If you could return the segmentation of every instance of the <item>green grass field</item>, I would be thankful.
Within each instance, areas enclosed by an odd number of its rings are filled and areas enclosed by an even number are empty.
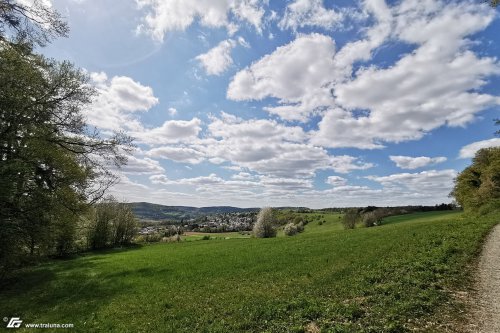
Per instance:
[[[402,222],[410,221],[415,222],[423,222],[427,221],[428,222],[441,220],[445,218],[450,219],[459,217],[462,213],[458,211],[437,211],[433,212],[422,212],[388,217],[383,220],[384,225],[397,223]]]
[[[249,238],[252,236],[245,234],[241,234],[237,232],[214,233],[191,232],[187,232],[187,233],[180,237],[184,241],[194,241],[203,240],[204,236],[210,237],[210,240],[219,240],[236,239]]]
[[[428,321],[439,322],[439,314],[445,312],[453,315],[457,310],[449,294],[468,283],[470,275],[469,265],[478,253],[483,237],[500,218],[495,216],[470,220],[454,212],[445,214],[428,213],[389,218],[386,226],[341,230],[338,215],[332,215],[320,226],[317,221],[309,223],[305,232],[296,236],[271,239],[221,239],[150,245],[132,249],[93,253],[71,260],[50,262],[19,271],[0,293],[0,315],[9,317],[17,315],[26,323],[74,323],[74,332],[303,332],[318,327],[327,332],[405,332],[414,329],[424,331]]]

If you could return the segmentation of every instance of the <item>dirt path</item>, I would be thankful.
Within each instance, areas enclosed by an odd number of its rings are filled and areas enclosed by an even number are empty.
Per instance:
[[[497,225],[492,231],[487,239],[480,258],[478,269],[478,273],[476,285],[476,294],[474,297],[472,307],[473,311],[472,315],[473,319],[470,325],[470,332],[477,333],[500,333],[500,225]]]

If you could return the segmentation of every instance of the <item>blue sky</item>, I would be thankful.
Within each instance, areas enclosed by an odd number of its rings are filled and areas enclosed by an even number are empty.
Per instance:
[[[88,122],[106,135],[115,131],[124,131],[135,137],[138,148],[125,168],[117,171],[122,181],[111,190],[118,199],[129,201],[146,201],[170,205],[298,206],[319,207],[374,205],[434,204],[451,201],[448,196],[457,173],[469,164],[474,152],[482,147],[500,145],[492,119],[497,118],[500,103],[499,22],[497,12],[487,6],[467,1],[405,0],[326,1],[314,0],[269,1],[263,0],[101,0],[46,0],[66,18],[71,29],[69,38],[59,39],[40,51],[50,57],[69,60],[87,71],[99,94],[85,112]]]

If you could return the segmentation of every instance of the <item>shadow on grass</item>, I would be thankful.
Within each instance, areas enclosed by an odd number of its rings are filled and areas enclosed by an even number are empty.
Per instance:
[[[136,278],[134,277],[143,278],[161,276],[165,276],[165,274],[171,273],[172,269],[167,268],[163,267],[164,268],[143,267],[145,268],[135,269],[123,270],[105,274],[101,275],[103,279],[113,280],[119,278]]]
[[[145,245],[141,244],[131,244],[131,245],[119,247],[108,248],[88,251],[77,254],[73,257],[72,258],[86,257],[87,256],[103,254],[109,254],[126,252],[140,249]],[[58,258],[61,260],[65,260],[67,258]]]
[[[56,266],[65,263],[66,269],[70,269],[75,265],[79,265],[82,263],[77,260],[84,258],[87,262],[92,261],[97,261],[105,258],[99,255],[106,255],[116,253],[121,253],[140,249],[144,246],[141,244],[130,244],[132,245],[122,247],[101,249],[71,254],[61,257],[42,257],[27,259],[18,267],[14,268],[3,277],[0,281],[0,295],[7,290],[7,291],[20,282],[23,283],[28,274],[25,272],[33,272],[42,270],[43,267],[48,266]]]
[[[141,245],[124,248],[88,252],[75,257],[47,261],[35,266],[25,267],[12,272],[0,287],[0,316],[5,317],[20,317],[29,322],[35,322],[42,319],[46,322],[62,322],[78,324],[89,323],[97,320],[96,315],[102,307],[107,306],[117,296],[130,290],[130,281],[136,277],[143,278],[156,274],[169,274],[167,269],[143,268],[136,270],[125,267],[109,267],[104,255],[140,249]]]

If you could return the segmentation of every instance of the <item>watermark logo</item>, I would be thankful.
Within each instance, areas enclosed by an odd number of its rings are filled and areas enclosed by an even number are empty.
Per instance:
[[[74,324],[72,323],[25,323],[24,326],[26,328],[49,329],[58,329],[62,328],[63,329],[74,328]],[[7,322],[6,328],[20,328],[23,322],[20,317],[11,317],[9,320],[9,317],[4,317],[3,320],[6,324]]]
[[[22,320],[18,317],[13,317],[9,319],[10,318],[5,317],[4,320],[6,322],[8,321],[6,328],[18,328],[21,326],[22,322]]]

